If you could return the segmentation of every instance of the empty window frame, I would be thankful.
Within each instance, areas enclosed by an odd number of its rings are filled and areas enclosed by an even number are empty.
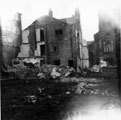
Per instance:
[[[68,66],[73,67],[74,65],[74,64],[73,60],[68,60]]]
[[[55,35],[62,35],[63,33],[62,29],[56,29],[55,31]]]
[[[40,40],[41,42],[45,41],[44,30],[42,29],[40,29]]]
[[[53,46],[52,48],[52,52],[56,53],[58,51],[58,47],[57,46]]]
[[[77,34],[77,38],[79,38],[79,31]]]
[[[54,53],[55,52],[57,52],[57,47],[55,45],[53,48]]]
[[[50,51],[53,53],[58,53],[59,50],[57,49],[59,49],[58,46],[54,45],[50,45]]]
[[[40,50],[41,56],[45,55],[45,45],[40,45]]]
[[[53,64],[59,66],[60,64],[60,60],[55,60],[54,59]]]

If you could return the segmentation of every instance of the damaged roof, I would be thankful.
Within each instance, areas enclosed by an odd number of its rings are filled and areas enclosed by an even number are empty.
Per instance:
[[[22,31],[29,29],[28,28],[33,24],[40,25],[50,25],[63,24],[63,25],[68,24],[72,25],[72,24],[76,23],[76,18],[74,16],[67,18],[57,19],[48,15],[43,15],[45,16],[42,16],[37,19],[31,24],[26,28]]]
[[[51,17],[47,15],[43,16],[37,19],[35,22],[40,25],[51,24],[65,24],[65,22],[59,20],[53,17]]]

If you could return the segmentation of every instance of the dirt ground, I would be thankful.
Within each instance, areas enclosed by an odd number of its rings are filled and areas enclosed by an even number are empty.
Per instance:
[[[23,80],[18,80],[14,79],[10,80],[5,80],[1,81],[1,115],[2,120],[68,120],[66,119],[71,120],[73,118],[69,119],[69,116],[71,116],[75,113],[77,113],[81,111],[81,113],[86,114],[90,113],[93,110],[101,110],[102,108],[106,108],[106,106],[112,102],[117,106],[118,106],[118,88],[117,81],[116,79],[96,78],[77,78],[83,80],[80,82],[62,82],[54,80],[43,80],[37,79],[27,80],[29,79]],[[86,86],[83,91],[79,92],[77,92],[78,87],[81,82],[86,82]],[[34,96],[35,98],[35,102],[32,102],[27,99],[27,96]]]

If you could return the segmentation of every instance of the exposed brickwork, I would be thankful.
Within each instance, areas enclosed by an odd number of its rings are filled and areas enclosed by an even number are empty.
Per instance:
[[[76,10],[74,15],[73,16],[69,18],[59,19],[54,18],[53,15],[52,11],[49,11],[49,15],[44,15],[46,16],[41,17],[36,20],[29,26],[23,31],[24,36],[27,29],[28,31],[29,29],[28,42],[29,40],[28,44],[30,44],[30,57],[34,57],[33,56],[39,59],[44,61],[44,63],[51,64],[55,64],[59,65],[60,64],[67,65],[72,64],[72,65],[75,69],[77,66],[77,56],[81,55],[79,49],[82,37],[80,21],[80,15],[79,10]],[[45,49],[45,55],[42,55],[42,49]],[[24,44],[24,40],[23,38],[23,42]],[[41,48],[44,47],[46,48]]]

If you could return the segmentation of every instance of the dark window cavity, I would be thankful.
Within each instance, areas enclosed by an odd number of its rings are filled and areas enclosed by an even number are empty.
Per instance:
[[[77,34],[77,38],[79,38],[79,31]]]
[[[60,60],[55,60],[54,59],[53,64],[59,66],[60,64]]]
[[[44,41],[45,37],[44,39],[44,30],[42,29],[40,29],[40,40],[43,41]]]
[[[57,47],[53,47],[53,51],[56,52],[57,51]]]
[[[40,45],[40,50],[41,56],[45,55],[45,45]]]
[[[73,60],[68,60],[68,66],[73,67],[74,65]]]
[[[63,33],[62,29],[57,29],[56,31],[55,29],[55,34],[58,35],[64,34]]]
[[[58,46],[54,46],[52,45],[51,44],[50,49],[52,53],[57,53],[58,51]]]

